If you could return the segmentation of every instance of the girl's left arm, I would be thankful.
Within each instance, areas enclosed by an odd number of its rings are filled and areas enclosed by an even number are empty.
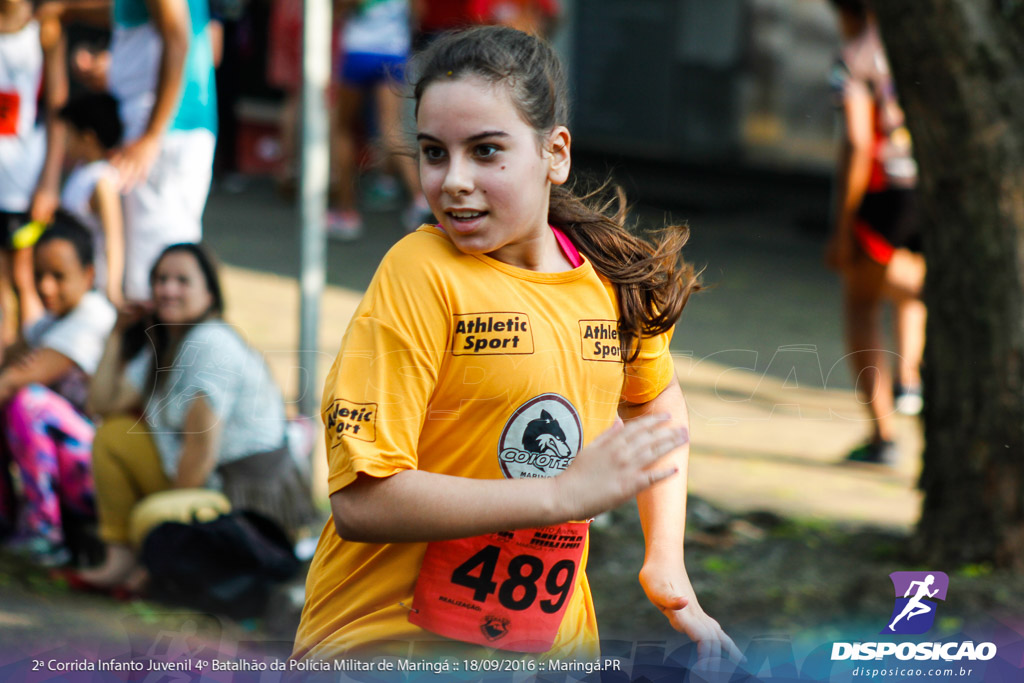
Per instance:
[[[673,628],[686,634],[697,644],[700,659],[725,656],[740,662],[742,656],[735,644],[718,623],[704,612],[698,602],[684,565],[684,537],[686,516],[687,470],[689,447],[688,442],[667,454],[649,468],[658,469],[675,466],[680,474],[662,481],[636,496],[645,539],[645,560],[639,578],[644,591],[653,604],[668,618]],[[673,381],[663,392],[649,402],[641,404],[623,403],[618,411],[624,422],[655,413],[668,413],[672,415],[674,427],[688,428],[688,416],[684,397],[677,381]]]

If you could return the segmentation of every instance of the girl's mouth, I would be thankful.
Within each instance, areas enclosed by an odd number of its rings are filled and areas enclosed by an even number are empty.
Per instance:
[[[488,215],[488,212],[468,209],[462,210],[449,210],[446,213],[452,224],[455,229],[460,232],[468,232],[474,229],[484,217]]]

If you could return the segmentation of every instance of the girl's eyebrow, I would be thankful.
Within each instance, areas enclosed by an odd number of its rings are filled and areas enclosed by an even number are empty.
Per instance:
[[[463,141],[464,144],[470,144],[486,138],[495,137],[507,137],[510,135],[504,131],[496,130],[494,131],[487,131],[470,136]],[[423,141],[423,140],[441,143],[441,140],[427,133],[418,133],[416,137],[417,141]]]

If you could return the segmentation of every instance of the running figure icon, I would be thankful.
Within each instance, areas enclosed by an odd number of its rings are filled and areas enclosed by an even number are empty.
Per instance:
[[[907,603],[904,608],[894,620],[889,624],[888,629],[895,632],[895,624],[905,617],[908,621],[915,616],[925,614],[932,611],[935,608],[921,601],[924,597],[933,598],[939,591],[938,587],[933,591],[927,590],[935,583],[935,578],[933,574],[928,574],[926,578],[922,581],[914,581],[910,583],[903,597],[907,598],[917,585],[917,592]]]

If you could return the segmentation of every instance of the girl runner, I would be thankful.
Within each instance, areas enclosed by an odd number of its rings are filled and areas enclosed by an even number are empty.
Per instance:
[[[307,598],[295,644],[295,657],[423,653],[474,657],[492,649],[591,659],[599,653],[597,626],[586,575],[588,519],[636,496],[645,533],[646,559],[639,578],[649,598],[675,626],[697,642],[701,656],[739,655],[732,641],[700,607],[683,564],[688,418],[667,345],[675,322],[697,282],[692,269],[679,261],[686,228],[669,228],[655,247],[632,236],[622,227],[623,215],[609,218],[560,186],[569,178],[570,154],[565,78],[557,57],[547,43],[508,27],[482,27],[444,36],[419,57],[415,90],[421,184],[440,225],[423,225],[386,255],[352,321],[326,385],[321,411],[326,425],[332,517],[321,536],[307,581]]]
[[[898,457],[892,413],[916,414],[922,411],[920,365],[924,346],[926,310],[920,296],[925,274],[920,225],[915,207],[916,166],[908,133],[873,14],[865,0],[831,0],[838,11],[844,43],[831,80],[839,96],[843,125],[843,145],[839,163],[836,223],[826,251],[826,261],[843,277],[845,332],[852,373],[870,417],[871,434],[868,442],[846,456],[852,461],[897,465]],[[892,302],[897,362],[897,381],[893,384],[889,353],[883,338],[882,310],[886,301]]]

